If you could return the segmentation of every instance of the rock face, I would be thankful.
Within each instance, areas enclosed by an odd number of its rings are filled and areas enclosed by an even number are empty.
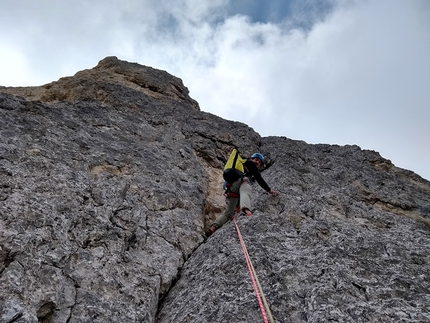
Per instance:
[[[201,111],[180,79],[162,71],[108,57],[94,68],[40,87],[0,89],[0,322],[233,322],[263,322],[262,317],[233,223],[229,222],[205,242],[202,235],[212,220],[223,211],[222,168],[231,149],[236,146],[246,156],[258,150],[269,160],[263,175],[271,187],[282,192],[275,198],[254,184],[254,217],[238,217],[238,223],[275,322],[430,322],[430,183],[412,172],[398,168],[375,152],[363,150],[356,146],[312,145],[282,137],[262,138],[247,125],[225,120]]]

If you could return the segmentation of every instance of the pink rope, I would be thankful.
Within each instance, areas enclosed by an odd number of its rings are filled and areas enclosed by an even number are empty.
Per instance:
[[[252,282],[262,314],[264,322],[264,323],[268,323],[269,322],[261,297],[252,268],[251,263],[251,259],[250,259],[246,249],[246,246],[243,240],[236,220],[236,216],[235,215],[234,220],[235,225],[238,235],[239,239],[245,258]]]

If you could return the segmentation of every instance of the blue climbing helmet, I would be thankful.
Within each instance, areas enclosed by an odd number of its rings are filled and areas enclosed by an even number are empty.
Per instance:
[[[256,158],[260,159],[263,164],[264,162],[264,158],[262,154],[258,153],[254,153],[251,157],[252,158]]]

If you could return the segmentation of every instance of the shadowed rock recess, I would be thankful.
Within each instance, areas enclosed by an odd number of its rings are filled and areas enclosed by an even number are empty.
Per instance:
[[[212,219],[222,212],[225,204],[222,192],[222,168],[231,149],[236,145],[245,157],[258,150],[268,158],[267,169],[262,173],[269,184],[282,193],[275,198],[254,185],[254,216],[237,220],[275,322],[430,322],[430,182],[410,171],[398,168],[375,152],[355,146],[313,145],[283,137],[262,137],[245,124],[226,120],[201,111],[180,79],[160,70],[107,57],[93,68],[39,87],[0,88],[0,322],[133,322],[172,323],[263,322],[262,317],[233,223],[229,222],[205,242],[202,235]]]

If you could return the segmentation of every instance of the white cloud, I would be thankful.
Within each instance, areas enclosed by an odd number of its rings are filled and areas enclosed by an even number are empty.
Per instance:
[[[282,135],[315,143],[358,144],[364,148],[376,150],[399,166],[411,169],[430,179],[430,171],[427,167],[430,151],[429,143],[425,139],[430,137],[428,125],[430,98],[426,88],[430,80],[430,3],[424,0],[334,1],[334,10],[326,16],[315,19],[315,11],[309,21],[319,21],[309,29],[293,28],[295,20],[304,23],[304,16],[290,18],[280,23],[254,23],[245,16],[223,16],[227,11],[228,0],[206,1],[191,0],[171,1],[121,1],[117,0],[69,1],[56,2],[47,0],[35,2],[7,0],[0,15],[0,85],[33,85],[46,83],[95,65],[99,59],[110,55],[165,70],[183,79],[193,98],[198,100],[202,109],[229,119],[240,121],[248,124],[263,135]]]
[[[234,120],[241,120],[265,135],[284,135],[314,143],[358,144],[364,148],[377,150],[401,167],[412,168],[430,179],[430,172],[427,168],[430,146],[423,138],[430,138],[430,129],[427,125],[430,118],[430,96],[426,88],[430,80],[430,23],[428,7],[419,2],[378,1],[378,3],[362,2],[340,7],[322,22],[316,25],[307,33],[300,30],[282,30],[280,25],[266,24],[252,24],[242,17],[230,17],[216,32],[217,64],[208,70],[208,81],[202,84],[194,75],[187,76],[187,82],[204,109]]]
[[[20,86],[28,80],[28,69],[29,69],[25,55],[21,52],[12,47],[7,46],[4,42],[0,48],[0,85],[5,84],[12,86]]]

